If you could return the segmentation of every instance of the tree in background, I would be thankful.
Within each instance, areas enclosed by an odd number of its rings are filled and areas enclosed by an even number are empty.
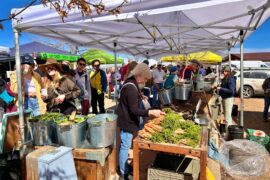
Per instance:
[[[86,52],[81,55],[85,60],[86,58],[86,60],[89,65],[93,60],[98,59],[99,59],[102,64],[114,64],[114,55],[111,54],[106,52],[107,51],[96,49],[92,49]],[[117,58],[117,64],[123,64],[124,62],[122,58]]]
[[[127,0],[123,0],[123,2],[115,8],[109,9],[106,8],[105,5],[102,0],[98,1],[94,1],[96,2],[91,4],[89,0],[32,0],[28,5],[19,12],[15,14],[15,13],[8,15],[10,16],[4,19],[0,19],[0,29],[4,29],[3,24],[2,26],[1,22],[13,19],[16,19],[16,16],[20,14],[24,11],[31,6],[35,4],[38,4],[39,2],[45,6],[49,6],[51,9],[55,9],[56,11],[62,19],[63,23],[64,22],[64,18],[66,18],[71,10],[75,9],[76,8],[81,11],[83,17],[84,16],[90,16],[94,10],[99,14],[103,13],[107,13],[112,15],[116,15],[120,14],[121,10],[121,7],[128,2]],[[20,21],[20,18],[16,20]]]

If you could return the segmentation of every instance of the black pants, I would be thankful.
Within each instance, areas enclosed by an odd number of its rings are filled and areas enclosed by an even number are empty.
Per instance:
[[[99,94],[97,93],[97,89],[93,88],[91,88],[92,98],[91,103],[92,109],[94,114],[98,114],[97,105],[98,102],[99,108],[100,113],[105,113],[104,102],[104,93]]]

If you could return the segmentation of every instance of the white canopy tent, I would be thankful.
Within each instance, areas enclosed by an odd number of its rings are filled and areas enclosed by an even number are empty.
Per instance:
[[[166,55],[189,53],[193,52],[209,50],[214,51],[229,49],[245,39],[265,21],[270,15],[269,4],[269,0],[165,0],[130,0],[128,4],[122,8],[121,13],[117,16],[104,14],[99,16],[95,11],[90,17],[82,17],[81,12],[74,10],[70,12],[64,24],[56,11],[42,5],[32,6],[22,13],[12,22],[15,34],[15,41],[17,41],[17,69],[19,69],[19,65],[18,32],[22,31],[31,33],[68,42],[77,46],[92,47],[98,48],[130,54],[134,56],[151,57],[158,57]],[[115,7],[123,2],[123,0],[104,0],[106,8],[111,8]],[[20,12],[20,9],[13,9],[12,13]],[[241,125],[243,125],[243,114],[241,114]]]
[[[270,3],[266,0],[167,0],[131,0],[128,4],[122,8],[122,13],[117,16],[111,15],[98,15],[94,12],[91,17],[82,17],[78,10],[71,11],[64,24],[56,11],[42,5],[33,6],[29,8],[17,17],[18,21],[13,19],[13,27],[20,31],[32,33],[68,42],[77,46],[94,47],[113,51],[114,47],[113,42],[117,42],[117,52],[127,53],[134,56],[159,57],[165,54],[172,54],[187,53],[207,50],[211,49],[213,51],[228,49],[236,44],[239,40],[239,31],[243,29],[245,38],[270,16],[270,12],[268,8]],[[112,8],[120,4],[124,0],[118,0],[112,1],[108,0],[104,1],[107,8]],[[13,9],[12,14],[21,10],[19,9]]]
[[[9,55],[10,51],[10,48],[8,47],[0,46],[0,55]]]

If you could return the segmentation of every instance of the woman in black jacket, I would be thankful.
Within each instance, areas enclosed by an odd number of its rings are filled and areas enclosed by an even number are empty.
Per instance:
[[[140,108],[140,103],[142,100],[142,95],[141,91],[145,85],[146,81],[152,77],[152,73],[146,64],[142,63],[136,66],[132,72],[131,71],[132,76],[126,80],[120,92],[120,101],[118,107],[116,111],[118,116],[118,120],[117,124],[120,129],[120,134],[121,142],[119,156],[119,163],[121,175],[121,178],[127,179],[128,173],[127,161],[128,159],[128,152],[131,147],[133,137],[133,133],[139,131],[140,121],[140,116],[145,117],[149,116],[158,117],[164,113],[159,110],[148,110]]]

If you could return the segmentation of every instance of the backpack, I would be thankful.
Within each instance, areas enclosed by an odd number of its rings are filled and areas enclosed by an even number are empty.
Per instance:
[[[3,102],[7,104],[11,104],[14,100],[14,97],[9,94],[6,89],[6,82],[2,79],[0,79],[1,88],[0,89],[0,98]]]
[[[14,101],[14,97],[9,95],[9,94],[6,89],[5,90],[4,89],[0,95],[0,99],[2,99],[6,104],[10,104]]]

